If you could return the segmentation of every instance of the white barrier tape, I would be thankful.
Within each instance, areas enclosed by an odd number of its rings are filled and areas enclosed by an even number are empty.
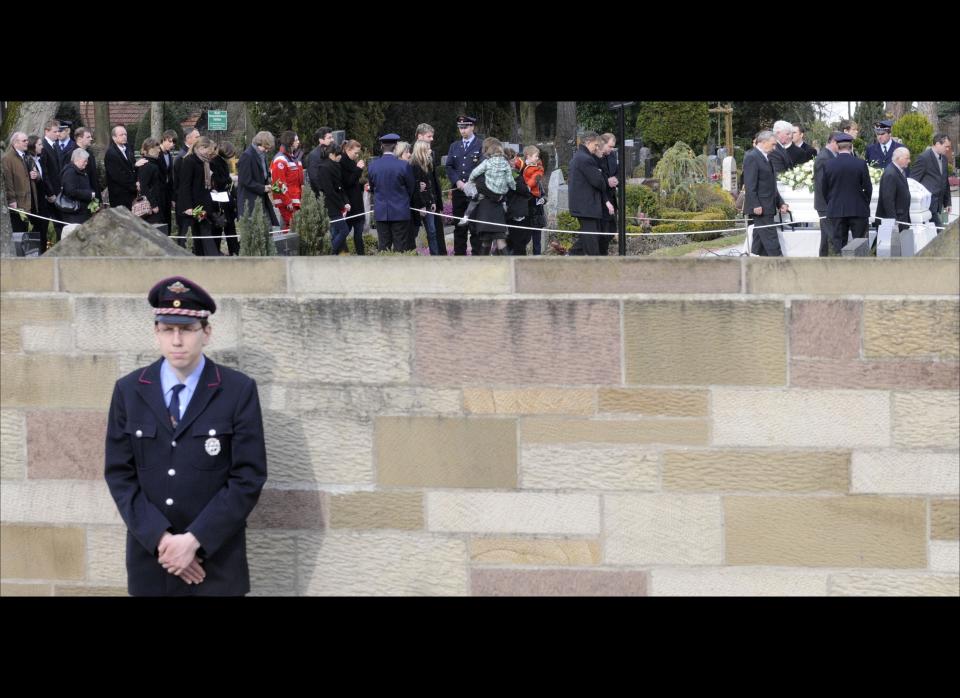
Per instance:
[[[627,220],[648,221],[658,221],[681,222],[739,222],[743,220],[742,218],[732,219],[689,219],[679,218],[667,219],[646,217],[648,218],[633,217],[627,216]]]
[[[469,223],[481,223],[495,226],[536,231],[582,235],[616,236],[620,233],[613,232],[575,231],[533,227],[498,223],[470,219]],[[746,230],[745,226],[744,228],[730,228],[721,230],[707,231],[695,231],[663,233],[626,233],[627,236],[647,237],[652,236],[681,235],[687,235],[717,232],[726,232],[740,230]],[[431,214],[445,218],[454,219],[459,221],[462,217],[438,213]],[[420,211],[420,209],[415,209],[411,207],[411,210]]]
[[[41,216],[25,211],[19,209],[14,207],[8,207],[9,210],[14,211],[32,217],[53,222],[56,224],[70,225],[70,223],[49,218]]]

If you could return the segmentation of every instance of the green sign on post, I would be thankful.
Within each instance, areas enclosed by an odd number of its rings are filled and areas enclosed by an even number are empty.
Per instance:
[[[227,110],[208,110],[207,115],[207,129],[210,131],[227,131]]]

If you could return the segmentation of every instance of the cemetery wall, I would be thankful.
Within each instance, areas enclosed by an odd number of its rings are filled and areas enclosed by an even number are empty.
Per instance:
[[[958,595],[958,452],[960,448],[958,270],[956,259],[457,259],[344,257],[265,259],[5,259],[0,261],[2,506],[2,594],[7,595],[125,594],[124,529],[102,477],[106,413],[115,379],[157,358],[145,292],[165,275],[182,274],[205,286],[219,302],[209,356],[257,379],[267,435],[269,481],[247,529],[253,595],[873,595]]]

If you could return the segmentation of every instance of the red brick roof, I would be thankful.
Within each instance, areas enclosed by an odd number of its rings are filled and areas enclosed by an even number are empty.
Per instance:
[[[138,123],[149,110],[150,102],[109,102],[109,107],[111,126],[115,124],[122,124],[128,126]],[[96,130],[96,123],[94,103],[87,101],[80,101],[80,111],[85,124],[92,129]],[[203,112],[196,111],[181,122],[182,129],[194,127]]]

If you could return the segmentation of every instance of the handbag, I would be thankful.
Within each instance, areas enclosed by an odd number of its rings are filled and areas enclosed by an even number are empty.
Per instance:
[[[150,215],[152,212],[152,207],[148,198],[141,194],[134,201],[131,207],[131,211],[135,216],[142,217]],[[140,185],[137,181],[137,190],[140,191]]]
[[[54,202],[55,207],[60,211],[66,213],[73,213],[78,211],[80,206],[79,202],[69,197],[61,191],[57,196]]]

